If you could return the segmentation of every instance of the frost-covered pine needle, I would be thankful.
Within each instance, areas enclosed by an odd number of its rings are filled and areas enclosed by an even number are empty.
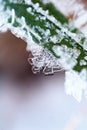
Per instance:
[[[27,50],[29,50],[32,52],[33,58],[30,58],[29,61],[32,64],[34,73],[36,73],[43,69],[44,74],[48,74],[56,72],[60,70],[60,67],[65,69],[66,71],[66,78],[65,85],[67,89],[66,90],[67,94],[73,95],[78,101],[80,101],[82,96],[82,92],[87,89],[87,40],[84,35],[80,32],[79,33],[78,29],[73,26],[62,13],[60,13],[54,5],[48,1],[44,0],[43,1],[39,0],[14,0],[16,1],[10,0],[0,0],[0,18],[1,16],[0,23],[0,31],[3,32],[8,31],[6,30],[11,30],[12,33],[18,37],[19,37],[27,42]]]

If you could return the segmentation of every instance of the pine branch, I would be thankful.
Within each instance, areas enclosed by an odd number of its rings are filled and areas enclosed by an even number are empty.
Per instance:
[[[52,3],[44,3],[40,0],[18,0],[12,1],[14,0],[1,0],[1,4],[0,2],[2,8],[1,13],[4,14],[5,20],[2,20],[5,22],[2,22],[1,27],[1,31],[3,30],[10,29],[17,37],[17,35],[23,39],[28,42],[29,38],[33,43],[37,44],[43,48],[59,61],[64,69],[66,70],[73,71],[79,75],[80,77],[81,78],[86,81],[87,79],[87,40],[84,35],[80,32],[75,27],[71,25],[67,18],[59,11],[58,11]],[[2,29],[2,25],[4,25],[3,27]],[[17,30],[18,28],[18,32]],[[14,31],[15,29],[15,33]]]

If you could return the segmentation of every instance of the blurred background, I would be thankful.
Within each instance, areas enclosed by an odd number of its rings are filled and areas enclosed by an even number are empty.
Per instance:
[[[87,99],[83,98],[81,102],[79,103],[71,96],[66,95],[64,85],[65,76],[64,72],[59,72],[53,75],[46,76],[42,74],[38,74],[34,75],[31,70],[31,67],[28,62],[28,58],[31,53],[26,51],[26,43],[20,39],[19,39],[14,36],[9,32],[1,34],[0,35],[0,130],[87,130]],[[84,0],[82,1],[85,6],[84,1]],[[81,27],[84,28],[84,26]]]
[[[87,130],[87,100],[84,98],[79,104],[73,97],[66,95],[64,85],[64,72],[60,72],[56,74],[48,76],[41,74],[34,75],[31,70],[31,66],[28,63],[27,58],[29,57],[30,53],[26,52],[26,43],[12,35],[10,32],[6,32],[8,33],[2,34],[0,36],[0,130],[84,130],[82,129]]]

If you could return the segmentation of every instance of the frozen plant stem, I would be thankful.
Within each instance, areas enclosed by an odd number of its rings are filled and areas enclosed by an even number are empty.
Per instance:
[[[52,3],[45,3],[40,0],[14,0],[16,1],[10,0],[0,0],[0,11],[3,16],[3,20],[4,19],[3,21],[1,16],[2,23],[1,21],[1,32],[6,30],[9,29],[17,36],[22,38],[23,39],[28,43],[29,43],[29,41],[33,44],[37,44],[43,48],[44,48],[44,50],[51,54],[54,58],[55,56],[55,60],[57,59],[64,69],[74,74],[74,73],[85,83],[87,79],[87,40],[82,33],[81,33],[75,28],[74,28],[64,15],[57,10]],[[86,85],[82,85],[85,87],[79,87],[82,89],[86,89]]]

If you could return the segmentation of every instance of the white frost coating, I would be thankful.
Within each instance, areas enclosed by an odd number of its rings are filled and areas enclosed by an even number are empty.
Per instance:
[[[59,56],[61,56],[61,60],[60,58],[59,61],[63,67],[64,68],[66,68],[66,70],[70,70],[74,68],[72,67],[75,66],[77,62],[76,59],[79,55],[81,53],[75,49],[69,49],[65,46],[64,45],[60,46],[56,46],[56,44],[53,48],[53,49],[57,56],[61,55]],[[72,55],[73,52],[73,57]],[[85,78],[85,75],[84,76]]]
[[[28,59],[30,64],[34,67],[32,68],[34,73],[41,72],[39,71],[43,69],[44,74],[48,75],[49,74],[53,74],[55,72],[61,71],[65,69],[61,68],[61,64],[59,62],[55,57],[53,59],[53,56],[45,50],[43,50],[43,48],[39,46],[38,47],[32,50],[32,52],[33,58],[30,58]],[[44,66],[44,70],[43,68]]]
[[[74,98],[80,102],[82,98],[82,94],[83,95],[86,90],[87,92],[87,81],[84,80],[79,76],[80,75],[73,71],[66,71],[65,74],[65,88],[66,92],[68,95],[72,95]]]
[[[12,11],[12,20],[11,24],[13,24],[15,20],[15,12],[13,8]]]
[[[6,25],[8,16],[4,13],[3,12],[3,6],[0,4],[0,19],[1,17],[0,22],[0,33],[1,31],[4,32],[7,30],[7,26]],[[1,4],[1,0],[0,1]]]

